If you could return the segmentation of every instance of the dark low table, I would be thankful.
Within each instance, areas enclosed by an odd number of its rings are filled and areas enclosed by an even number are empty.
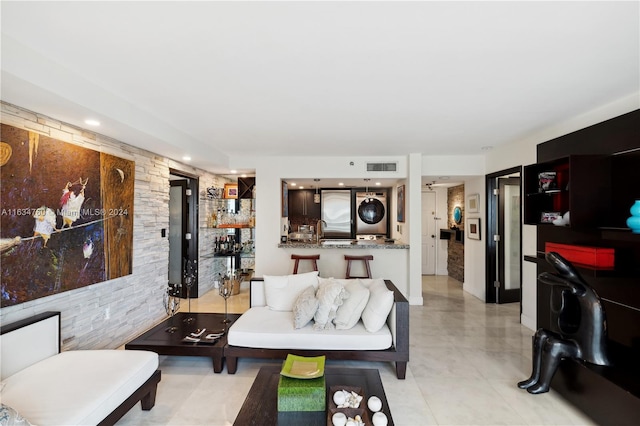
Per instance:
[[[238,426],[255,425],[273,425],[284,426],[289,425],[326,426],[328,418],[326,410],[322,412],[277,412],[277,391],[281,368],[276,366],[261,367],[234,423]],[[326,392],[326,400],[328,405],[332,398],[330,391],[331,386],[350,386],[362,388],[365,398],[360,407],[367,407],[366,399],[374,395],[380,398],[383,406],[382,411],[387,417],[389,426],[394,425],[393,421],[379,373],[377,369],[344,368],[328,367],[325,370]],[[372,414],[369,410],[369,418]]]
[[[231,324],[241,315],[229,313],[228,317],[232,322],[228,324],[223,324],[224,314],[212,313],[195,313],[179,312],[164,321],[125,345],[125,349],[149,350],[162,355],[195,356],[212,357],[214,373],[221,373],[223,366],[223,351],[227,341],[226,332]],[[204,342],[200,343],[183,342],[184,337],[204,328],[206,330],[202,336],[225,329],[225,334],[214,343]],[[192,318],[191,322],[186,320]]]

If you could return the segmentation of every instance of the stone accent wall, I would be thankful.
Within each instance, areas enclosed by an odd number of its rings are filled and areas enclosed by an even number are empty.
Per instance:
[[[62,350],[117,348],[159,322],[167,315],[164,308],[163,299],[167,286],[169,243],[167,238],[162,238],[160,230],[169,227],[169,169],[173,168],[200,176],[200,188],[224,185],[225,179],[87,130],[75,127],[13,105],[1,102],[1,122],[16,127],[31,130],[67,142],[133,160],[135,164],[133,261],[133,273],[127,276],[0,309],[0,322],[5,324],[46,311],[60,311],[62,322]],[[204,260],[201,255],[199,270],[199,294],[203,294],[213,286],[213,277],[222,264],[211,259]],[[199,232],[199,248],[210,244],[209,233]],[[206,215],[199,214],[200,227],[206,227]]]
[[[447,202],[447,224],[449,229],[454,226],[464,230],[465,217],[464,206],[464,184],[459,186],[448,188],[447,195],[448,195]],[[448,245],[448,272],[449,276],[461,282],[464,282],[464,244],[455,241],[455,237],[452,235],[449,240]],[[453,218],[453,209],[458,205],[463,211],[461,224],[456,224]]]

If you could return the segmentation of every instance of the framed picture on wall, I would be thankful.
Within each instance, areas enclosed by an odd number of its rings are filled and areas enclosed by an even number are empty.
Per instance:
[[[281,183],[282,187],[281,196],[282,217],[288,217],[288,186],[286,181],[282,181]]]
[[[467,219],[467,232],[468,238],[472,239],[479,240],[481,239],[480,218],[469,218],[471,219]]]
[[[405,222],[405,185],[400,185],[397,189],[397,222]]]
[[[467,197],[467,209],[466,209],[468,213],[478,213],[479,211],[479,194],[475,193],[477,194],[472,194]]]
[[[238,197],[238,185],[236,184],[231,184],[227,183],[224,187],[224,198],[227,199],[237,199]]]

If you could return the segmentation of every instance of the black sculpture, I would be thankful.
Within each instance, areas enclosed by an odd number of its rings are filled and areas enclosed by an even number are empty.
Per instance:
[[[537,330],[533,338],[533,370],[530,378],[517,384],[519,388],[525,389],[532,394],[547,393],[551,381],[562,359],[567,358],[574,358],[598,365],[611,365],[606,351],[607,329],[605,312],[598,295],[582,278],[571,264],[556,252],[546,253],[546,259],[558,272],[554,274],[545,272],[538,276],[539,282],[556,287],[560,290],[560,303],[554,303],[552,291],[551,311],[553,316],[552,321],[557,324],[559,333],[541,328]]]

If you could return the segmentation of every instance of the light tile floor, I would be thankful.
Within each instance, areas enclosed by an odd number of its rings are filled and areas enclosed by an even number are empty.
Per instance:
[[[595,425],[592,421],[552,391],[539,395],[531,395],[517,388],[515,383],[528,377],[531,369],[531,341],[532,331],[519,325],[519,304],[497,305],[487,304],[462,291],[462,284],[445,276],[424,276],[423,281],[424,305],[410,307],[410,328],[411,350],[406,380],[396,380],[392,364],[386,363],[329,361],[328,365],[343,365],[379,369],[395,423],[400,426],[437,425]],[[236,375],[214,374],[209,358],[161,356],[162,380],[159,385],[155,408],[145,413],[137,405],[117,425],[232,425],[260,367],[267,364],[280,365],[278,361],[240,359]],[[224,312],[224,304],[221,297],[214,291],[190,302],[192,310],[202,312]],[[229,312],[240,312],[248,306],[247,289],[243,287],[240,295],[229,298]]]

